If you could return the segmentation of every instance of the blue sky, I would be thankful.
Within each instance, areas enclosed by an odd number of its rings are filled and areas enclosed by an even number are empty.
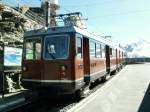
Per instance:
[[[84,18],[88,18],[88,21],[86,21],[88,28],[103,35],[107,35],[112,36],[112,39],[122,44],[130,42],[142,38],[150,41],[150,30],[149,32],[150,26],[150,6],[149,8],[150,1],[148,0],[84,0],[86,1],[78,0],[59,0],[60,5],[61,7],[59,11],[58,12],[60,13],[77,12],[77,11],[82,12]],[[39,6],[40,4],[40,0],[19,0],[22,2],[20,3],[28,4],[31,6]],[[8,1],[14,3],[13,0],[6,0],[8,3]]]
[[[143,38],[149,40],[150,36],[150,30],[149,32],[150,26],[150,6],[149,8],[150,1],[148,0],[94,0],[96,1],[90,0],[86,0],[86,2],[81,2],[81,0],[74,0],[76,1],[70,0],[64,0],[59,2],[62,4],[62,9],[65,13],[66,9],[70,11],[82,11],[85,18],[87,17],[88,19],[87,24],[88,22],[88,26],[94,30],[94,31],[102,33],[105,35],[111,35],[113,39],[113,40],[117,41],[121,43],[127,43],[136,39]]]

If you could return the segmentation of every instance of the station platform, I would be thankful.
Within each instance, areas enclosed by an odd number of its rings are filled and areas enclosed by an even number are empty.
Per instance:
[[[112,79],[107,82],[98,90],[94,93],[92,94],[88,97],[84,99],[78,104],[74,107],[71,109],[67,111],[70,112],[150,112],[150,64],[148,63],[144,63],[146,64],[139,64],[127,65],[117,74]]]
[[[24,91],[20,91],[16,92],[7,94],[6,93],[3,99],[1,95],[0,97],[0,112],[8,112],[9,111],[18,105],[19,105],[25,102],[24,93]]]

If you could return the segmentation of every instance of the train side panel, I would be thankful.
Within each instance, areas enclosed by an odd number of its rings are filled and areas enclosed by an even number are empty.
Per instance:
[[[106,45],[106,60],[107,66],[106,64],[107,68],[107,72],[110,73],[116,70],[118,65],[117,52],[117,50],[113,47]]]
[[[103,43],[92,41],[94,40],[90,40],[89,46],[90,48],[89,47],[90,62],[90,80],[93,81],[99,78],[101,78],[106,75],[107,71],[106,73],[106,65],[105,50],[105,45]]]

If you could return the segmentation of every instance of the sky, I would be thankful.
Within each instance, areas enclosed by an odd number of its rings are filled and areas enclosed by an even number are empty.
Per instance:
[[[123,44],[123,45],[132,42],[136,40],[143,39],[150,41],[150,30],[149,32],[150,26],[150,6],[149,8],[150,1],[148,0],[83,0],[59,0],[60,8],[58,12],[59,13],[80,12],[82,13],[83,17],[84,18],[88,18],[86,22],[88,29],[89,29],[93,32],[97,32],[98,33],[103,35],[101,36],[111,36],[113,41]],[[40,0],[20,0],[20,4],[27,4],[30,6],[40,6]],[[14,4],[16,0],[4,0],[10,4]]]

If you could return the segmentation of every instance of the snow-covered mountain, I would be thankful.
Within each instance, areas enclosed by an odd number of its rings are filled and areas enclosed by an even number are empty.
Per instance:
[[[150,41],[144,40],[145,39],[141,39],[133,43],[127,44],[125,47],[125,49],[129,58],[150,58]]]

